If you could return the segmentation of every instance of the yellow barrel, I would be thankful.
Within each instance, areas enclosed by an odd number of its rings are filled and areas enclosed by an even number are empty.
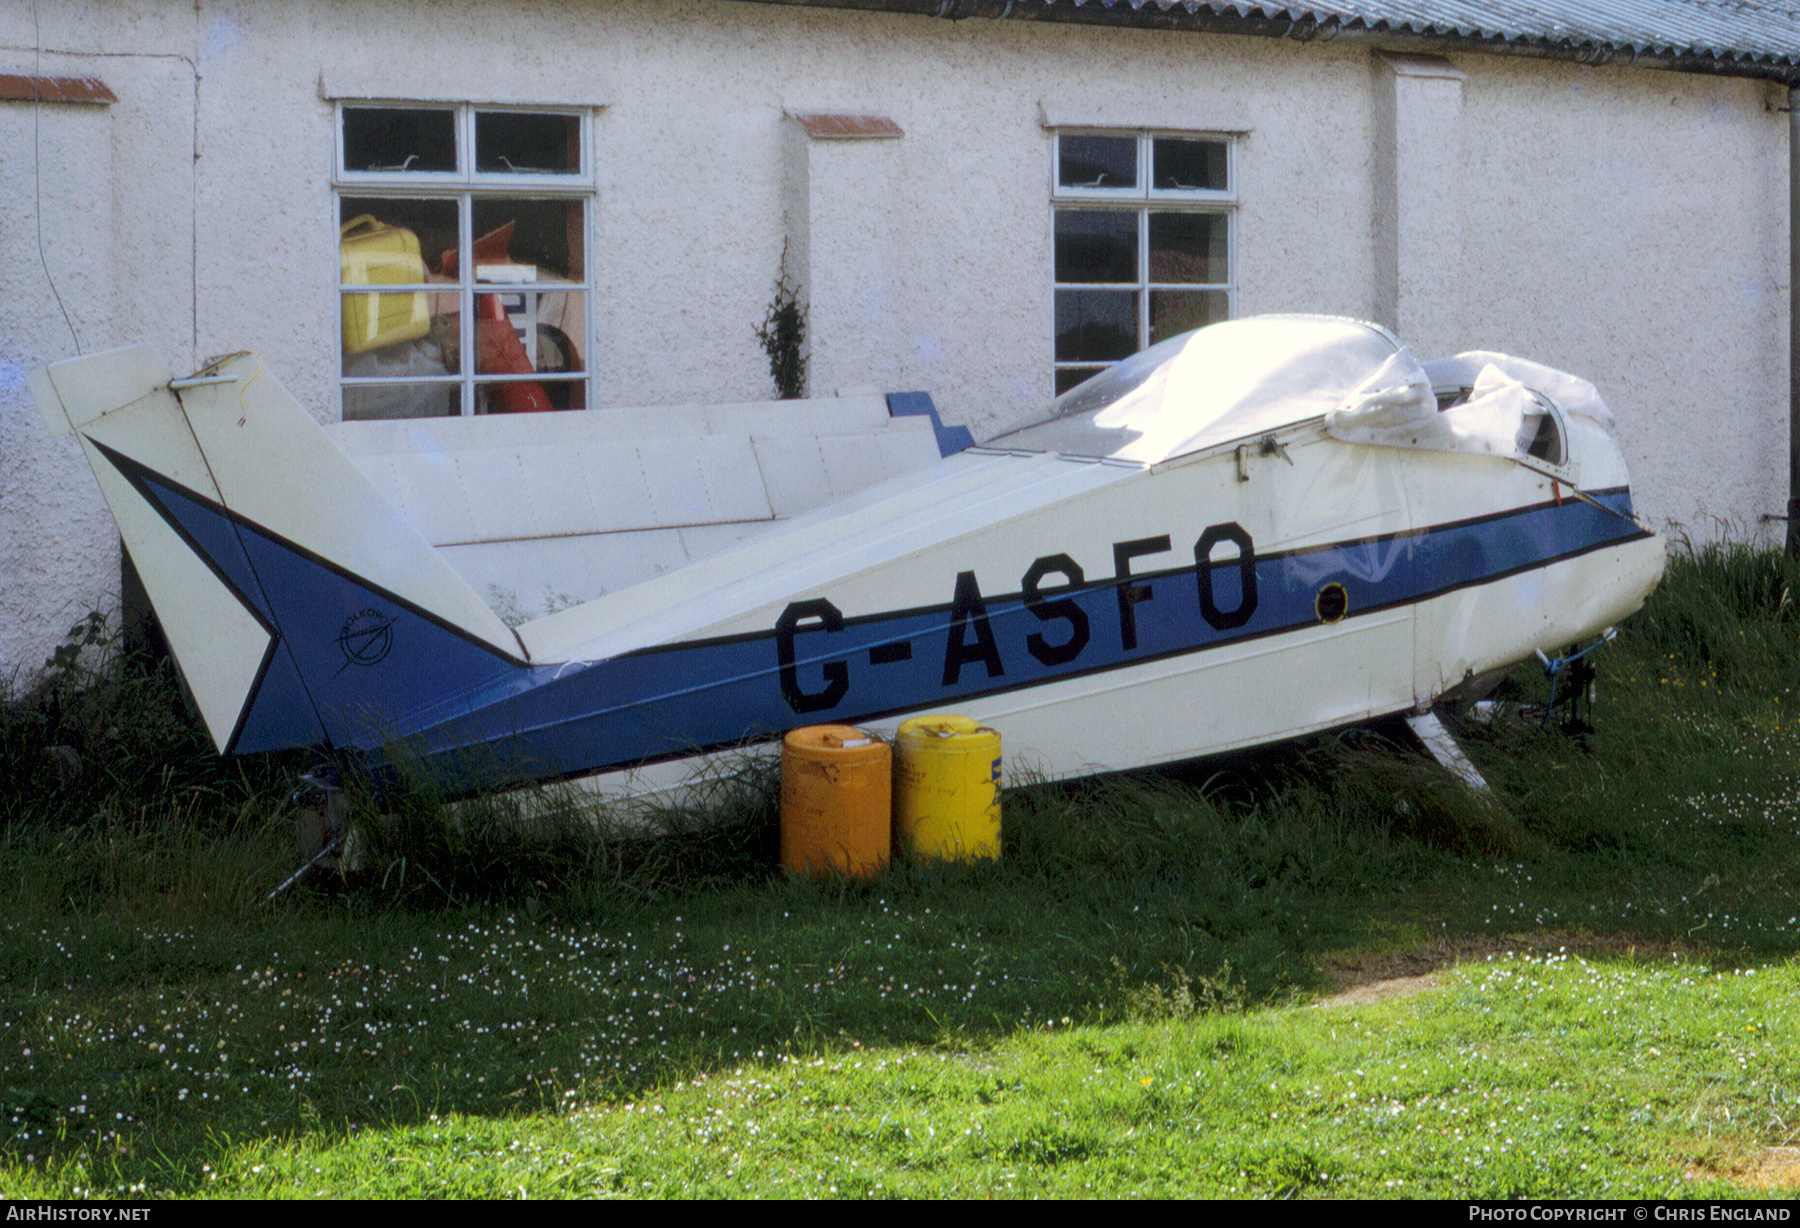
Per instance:
[[[891,750],[879,737],[849,726],[825,725],[795,729],[783,742],[781,785],[781,863],[790,874],[815,877],[837,874],[854,878],[873,876],[887,865],[891,843]]]
[[[893,817],[899,840],[917,857],[935,860],[997,858],[1000,854],[1001,737],[998,732],[962,715],[929,715],[910,719],[900,724],[895,740]]]

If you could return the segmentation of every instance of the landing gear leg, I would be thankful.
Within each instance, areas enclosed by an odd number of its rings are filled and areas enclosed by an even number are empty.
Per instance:
[[[1433,711],[1409,714],[1405,719],[1413,734],[1437,762],[1471,789],[1483,793],[1490,792],[1490,787],[1475,766],[1465,755],[1450,733],[1444,727]]]
[[[332,870],[340,869],[342,851],[348,832],[349,802],[337,772],[329,766],[320,766],[299,778],[302,785],[289,797],[290,804],[296,807],[296,837],[303,864],[264,898],[266,903],[288,889],[316,867]]]

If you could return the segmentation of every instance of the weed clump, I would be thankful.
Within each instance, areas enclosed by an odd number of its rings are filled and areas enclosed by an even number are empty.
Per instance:
[[[9,906],[13,914],[105,912],[123,916],[243,915],[259,897],[257,883],[286,852],[280,835],[285,757],[223,760],[218,755],[184,695],[171,663],[122,652],[117,629],[97,610],[76,623],[29,687],[12,686],[0,701],[0,854],[12,863],[18,885]]]
[[[1528,847],[1530,835],[1496,795],[1472,790],[1422,754],[1378,735],[1361,734],[1326,738],[1302,752],[1301,765],[1319,783],[1328,807],[1349,820],[1465,856],[1516,856]]]
[[[1755,687],[1790,674],[1800,662],[1800,602],[1800,564],[1782,551],[1758,549],[1742,542],[1676,550],[1670,558],[1663,585],[1640,613],[1621,626],[1621,639],[1631,654],[1693,671],[1721,685]]]
[[[667,895],[714,890],[772,876],[778,837],[778,762],[747,754],[729,768],[696,778],[677,800],[644,805],[608,803],[573,786],[547,786],[447,800],[430,774],[408,769],[400,755],[397,782],[377,793],[366,787],[352,789],[350,877],[380,897],[423,908],[521,902],[534,912],[551,907],[564,912],[638,907]]]

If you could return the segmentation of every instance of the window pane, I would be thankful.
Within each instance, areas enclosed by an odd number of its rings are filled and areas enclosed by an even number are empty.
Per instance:
[[[454,252],[457,244],[457,203],[450,199],[345,198],[340,200],[341,283],[345,285],[402,284],[438,280],[442,272],[442,252]]]
[[[1228,319],[1228,293],[1216,291],[1150,291],[1150,339],[1151,345],[1190,330]]]
[[[1149,246],[1150,282],[1158,283],[1223,284],[1229,281],[1228,241],[1229,219],[1225,214],[1152,211],[1149,216]]]
[[[343,375],[349,378],[426,378],[457,374],[457,295],[416,291],[378,294],[350,293],[342,295]]]
[[[527,271],[508,274],[506,280],[518,280],[528,275],[537,282],[581,282],[585,280],[585,208],[582,200],[476,197],[472,201],[476,262],[478,270],[483,266],[511,265]]]
[[[460,415],[460,396],[457,384],[431,384],[346,385],[343,390],[343,420],[363,420]]]
[[[475,412],[479,414],[539,412],[582,407],[583,403],[572,382],[531,378],[502,381],[484,381],[477,383]]]
[[[1564,464],[1564,458],[1560,432],[1552,415],[1548,412],[1539,414],[1524,414],[1517,438],[1517,447],[1525,454],[1555,465]]]
[[[346,385],[344,389],[344,418],[349,419],[401,418],[452,415],[461,412],[458,386],[447,379],[456,373],[446,365],[446,354],[438,339],[438,330],[447,321],[439,319],[428,322],[428,331],[417,339],[397,341],[355,353],[345,353],[342,373],[349,379],[405,380],[414,382],[373,385]],[[351,294],[343,296],[347,335],[355,318],[366,317],[379,309],[375,306],[412,296]],[[447,320],[453,332],[454,316]]]
[[[1056,320],[1055,359],[1064,362],[1109,362],[1127,357],[1138,348],[1137,325],[1137,293],[1129,291],[1080,291],[1058,290],[1056,294]]]
[[[346,172],[454,172],[458,169],[454,111],[436,109],[346,108],[342,113],[344,144],[344,168]]]
[[[1055,383],[1056,395],[1059,396],[1105,370],[1105,367],[1080,367],[1076,368],[1058,368],[1055,374]]]
[[[535,296],[535,341],[530,350],[534,368],[541,373],[581,373],[587,371],[582,350],[585,345],[585,294],[565,292],[561,293],[541,293]]]
[[[1055,281],[1063,283],[1133,283],[1138,281],[1138,213],[1134,211],[1078,210],[1057,210],[1055,216]]]
[[[571,374],[584,372],[581,348],[586,331],[583,316],[584,296],[578,293],[544,292],[531,283],[509,285],[483,279],[478,281],[475,303],[481,349],[477,369],[479,374],[512,375],[536,373]]]
[[[1227,147],[1225,142],[1179,138],[1155,138],[1152,143],[1152,184],[1156,189],[1225,191],[1229,189]]]
[[[1137,138],[1128,136],[1097,136],[1063,135],[1058,142],[1059,163],[1057,183],[1060,188],[1135,188],[1137,184]]]
[[[478,112],[475,117],[476,169],[481,173],[576,174],[581,170],[580,121],[579,116],[520,112]]]
[[[583,378],[573,378],[555,379],[546,376],[539,381],[553,410],[586,409],[586,393],[587,381]]]

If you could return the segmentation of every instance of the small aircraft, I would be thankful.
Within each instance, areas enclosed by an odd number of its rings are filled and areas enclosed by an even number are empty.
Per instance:
[[[816,723],[878,724],[953,709],[1003,731],[1009,758],[1056,778],[1195,758],[1473,698],[1517,661],[1594,636],[1638,608],[1662,575],[1664,542],[1636,517],[1610,413],[1588,382],[1514,357],[1477,352],[1421,364],[1382,327],[1328,316],[1232,320],[1158,343],[1068,392],[1042,418],[973,447],[917,394],[844,400],[837,425],[833,402],[320,424],[247,352],[176,380],[149,346],[72,359],[32,373],[30,385],[47,422],[78,435],[206,725],[224,755],[310,746],[360,754],[379,766],[400,748],[453,792],[588,777],[604,794],[643,794],[673,787],[704,758]],[[586,597],[526,620],[494,598],[545,578]],[[850,474],[858,450],[887,459]]]

